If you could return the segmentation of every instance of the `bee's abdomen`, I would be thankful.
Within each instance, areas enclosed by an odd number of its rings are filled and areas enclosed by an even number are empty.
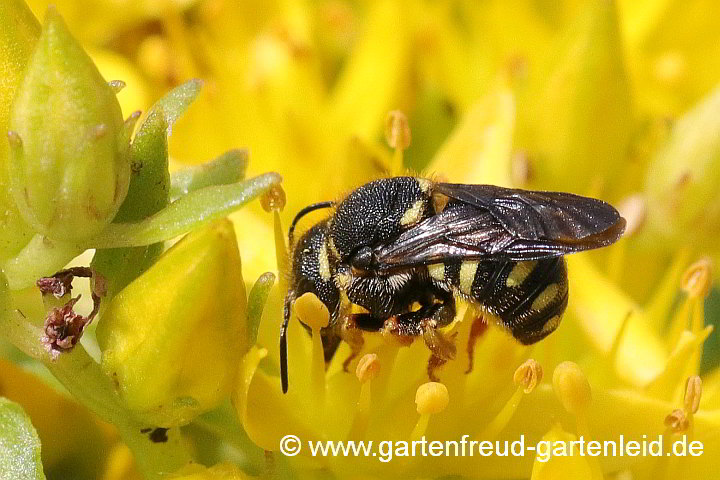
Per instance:
[[[457,294],[473,303],[481,304],[485,309],[500,319],[517,340],[525,344],[537,342],[555,330],[567,305],[568,295],[568,288],[566,264],[562,257],[531,261],[475,261],[447,262],[442,270],[443,280],[448,283]],[[429,273],[435,280],[440,280],[439,266],[428,266]]]

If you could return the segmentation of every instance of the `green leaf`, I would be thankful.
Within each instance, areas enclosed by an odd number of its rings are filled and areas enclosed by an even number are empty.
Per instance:
[[[208,187],[195,191],[176,201],[154,215],[138,222],[111,224],[99,235],[88,242],[88,248],[112,248],[147,245],[176,237],[213,220],[222,218],[268,190],[272,185],[279,184],[282,180],[279,174],[270,172],[240,183]]]
[[[159,211],[169,203],[170,178],[168,167],[168,140],[169,130],[175,121],[182,115],[199,93],[203,82],[199,80],[191,80],[172,90],[153,105],[133,140],[130,151],[132,171],[131,181],[126,199],[114,220],[115,223],[141,220]]]
[[[248,301],[247,319],[248,331],[248,345],[251,346],[255,344],[257,340],[257,336],[262,314],[266,304],[268,296],[274,284],[276,276],[270,272],[266,272],[260,276],[253,286],[249,294]]]
[[[18,480],[31,480],[45,479],[41,462],[40,443],[38,436],[28,417],[20,406],[0,396],[0,478]]]
[[[132,173],[128,193],[125,200],[113,221],[115,223],[140,220],[159,211],[169,203],[169,195],[170,177],[168,169],[168,148],[166,132],[168,126],[162,109],[154,109],[147,118],[134,138],[130,152]]]
[[[203,164],[186,168],[172,174],[171,179],[170,197],[173,201],[193,191],[203,188],[216,185],[224,185],[237,182],[244,178],[248,162],[248,151],[243,149],[234,149],[224,153],[214,160]]]

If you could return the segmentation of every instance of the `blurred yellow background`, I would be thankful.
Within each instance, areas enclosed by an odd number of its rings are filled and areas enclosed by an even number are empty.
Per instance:
[[[717,265],[720,258],[720,45],[720,3],[710,0],[477,0],[139,0],[27,0],[40,22],[49,3],[53,3],[107,80],[121,79],[128,85],[118,96],[125,116],[148,107],[171,88],[193,77],[205,81],[199,98],[173,128],[169,146],[174,167],[207,161],[234,147],[250,149],[249,176],[269,171],[279,171],[289,200],[281,216],[286,226],[298,210],[311,202],[332,199],[389,170],[394,154],[385,141],[386,116],[392,110],[402,110],[408,118],[413,140],[403,156],[407,169],[460,182],[567,191],[599,197],[618,206],[631,225],[626,239],[612,249],[586,255],[603,277],[582,276],[606,285],[578,300],[572,316],[589,319],[585,302],[601,305],[615,301],[612,336],[619,332],[624,308],[644,306],[652,319],[653,342],[664,342],[664,363],[674,350],[665,329],[671,308],[685,299],[678,291],[681,273],[691,262],[707,255]],[[132,462],[114,432],[85,412],[77,415],[70,434],[32,409],[49,398],[41,394],[17,390],[1,381],[0,392],[24,403],[41,435],[48,478],[133,478]],[[275,269],[271,218],[256,205],[234,215],[245,281],[251,284],[262,272]],[[706,341],[701,370],[720,384],[717,368],[720,346],[716,332]],[[705,304],[705,324],[718,324],[720,299],[716,286]],[[62,408],[61,418],[79,406],[74,404]],[[567,350],[579,357],[583,342]],[[93,443],[93,449],[82,451],[80,443]],[[720,388],[712,396],[720,409]],[[599,297],[610,290],[619,297]],[[610,352],[609,335],[603,354]],[[14,369],[9,363],[0,373]]]

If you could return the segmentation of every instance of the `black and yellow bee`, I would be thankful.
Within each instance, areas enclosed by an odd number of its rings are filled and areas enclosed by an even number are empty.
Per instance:
[[[292,262],[290,287],[286,297],[280,340],[282,388],[287,392],[287,328],[293,302],[303,293],[312,292],[326,305],[331,314],[330,324],[322,332],[326,358],[331,357],[340,341],[352,330],[385,331],[404,336],[422,336],[435,357],[445,360],[453,356],[455,347],[436,330],[451,323],[456,313],[455,298],[462,299],[492,315],[522,344],[536,343],[557,328],[568,301],[567,270],[563,255],[609,245],[619,239],[625,229],[625,221],[613,207],[602,201],[566,193],[518,190],[494,186],[439,183],[416,177],[395,177],[373,181],[358,188],[341,201],[314,204],[300,211],[293,222],[289,234]],[[312,227],[294,243],[293,232],[299,219],[309,212],[320,208],[334,208],[332,215]],[[364,313],[350,313],[350,304],[364,307]]]

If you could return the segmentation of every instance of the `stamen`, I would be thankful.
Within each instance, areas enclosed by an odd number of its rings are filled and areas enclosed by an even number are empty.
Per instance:
[[[428,382],[421,385],[416,392],[415,402],[417,407],[417,412],[421,415],[410,435],[412,441],[420,440],[426,432],[429,421],[431,415],[442,412],[447,406],[449,402],[449,394],[447,388],[442,383],[434,382]]]
[[[38,279],[36,284],[43,296],[43,301],[48,311],[44,325],[44,331],[45,335],[42,340],[54,359],[62,352],[70,351],[80,339],[85,329],[92,321],[99,311],[101,299],[107,292],[107,282],[105,278],[94,270],[88,267],[73,267],[69,269],[59,271],[52,276]],[[83,277],[90,278],[91,292],[94,307],[87,317],[77,314],[74,310],[74,306],[81,297],[72,298],[62,306],[54,305],[58,301],[52,299],[61,299],[72,291],[72,282],[75,277]]]
[[[518,407],[523,395],[531,393],[542,379],[543,373],[541,365],[533,359],[528,359],[515,370],[513,377],[513,381],[517,386],[516,390],[496,416],[492,419],[481,433],[475,438],[479,441],[494,439],[507,425],[512,418]]]
[[[644,196],[640,194],[636,194],[628,197],[621,202],[618,209],[621,215],[626,221],[626,226],[624,236],[627,237],[634,235],[644,226],[647,216],[647,202]],[[626,242],[620,240],[613,248],[609,250],[608,269],[608,275],[610,279],[616,282],[620,280],[624,270],[625,259],[628,247]]]
[[[371,353],[365,355],[360,359],[356,369],[356,375],[361,384],[360,394],[357,403],[355,417],[348,435],[348,439],[355,440],[363,440],[369,421],[369,417],[371,402],[371,382],[377,375],[380,369],[380,363],[376,354]]]
[[[519,367],[515,371],[513,378],[515,384],[523,388],[523,392],[527,394],[532,392],[540,381],[542,380],[543,373],[541,365],[533,359],[528,359]]]
[[[528,152],[524,150],[519,150],[512,154],[510,169],[511,167],[510,178],[512,179],[513,185],[520,187],[526,186],[532,177],[532,171],[529,158],[528,157]]]
[[[575,416],[578,435],[583,437],[587,441],[591,441],[588,419],[588,412],[592,399],[591,388],[586,376],[577,364],[568,360],[558,365],[553,372],[553,390],[567,411]],[[597,457],[588,457],[588,462],[593,480],[603,478],[602,470]]]
[[[295,300],[293,307],[298,317],[304,324],[309,326],[313,330],[319,330],[328,326],[329,322],[330,316],[327,306],[312,292],[307,292]]]
[[[287,247],[285,241],[285,237],[279,213],[277,210],[273,210],[274,222],[274,237],[277,268],[279,273],[278,278],[279,287],[281,292],[286,292],[288,288],[287,281],[290,266]]]
[[[619,329],[613,341],[608,357],[612,362],[613,367],[617,359],[618,354],[620,346],[627,330],[628,325],[633,313],[632,311],[629,311],[623,320]]]
[[[363,356],[359,361],[356,370],[356,376],[363,386],[377,376],[380,366],[377,355],[373,353],[370,353]]]
[[[385,135],[386,140],[389,146],[395,150],[393,159],[392,172],[395,175],[399,175],[404,171],[403,162],[403,151],[407,149],[411,142],[411,134],[407,118],[404,113],[398,110],[394,110],[389,112],[386,118]]]
[[[709,293],[712,283],[712,262],[708,257],[704,257],[691,265],[685,272],[682,277],[681,282],[682,289],[692,298],[700,298],[704,299]]]
[[[263,208],[267,212],[281,211],[284,209],[286,202],[286,195],[281,185],[275,184],[263,195],[261,196],[260,201]]]
[[[675,313],[670,323],[669,332],[665,337],[668,345],[672,346],[678,343],[684,332],[688,330],[697,335],[701,334],[704,327],[704,301],[712,285],[712,264],[710,259],[705,256],[691,265],[683,272],[680,283],[681,288],[687,295]]]
[[[689,426],[689,421],[685,412],[681,409],[676,409],[668,415],[666,417],[664,421],[665,426],[669,428],[672,432],[677,433],[682,433],[686,432]]]
[[[584,415],[589,407],[592,398],[590,385],[585,375],[577,364],[573,362],[567,361],[560,364],[554,369],[552,382],[555,394],[560,400],[566,410],[573,415]]]
[[[695,375],[688,378],[684,398],[684,410],[689,415],[696,413],[698,411],[702,393],[702,382],[700,376]]]
[[[297,299],[294,303],[293,308],[300,321],[311,328],[312,332],[312,340],[313,344],[312,349],[311,382],[313,392],[320,405],[324,405],[325,391],[325,367],[324,350],[320,330],[328,325],[330,316],[327,308],[318,298],[315,294],[308,292]]]

